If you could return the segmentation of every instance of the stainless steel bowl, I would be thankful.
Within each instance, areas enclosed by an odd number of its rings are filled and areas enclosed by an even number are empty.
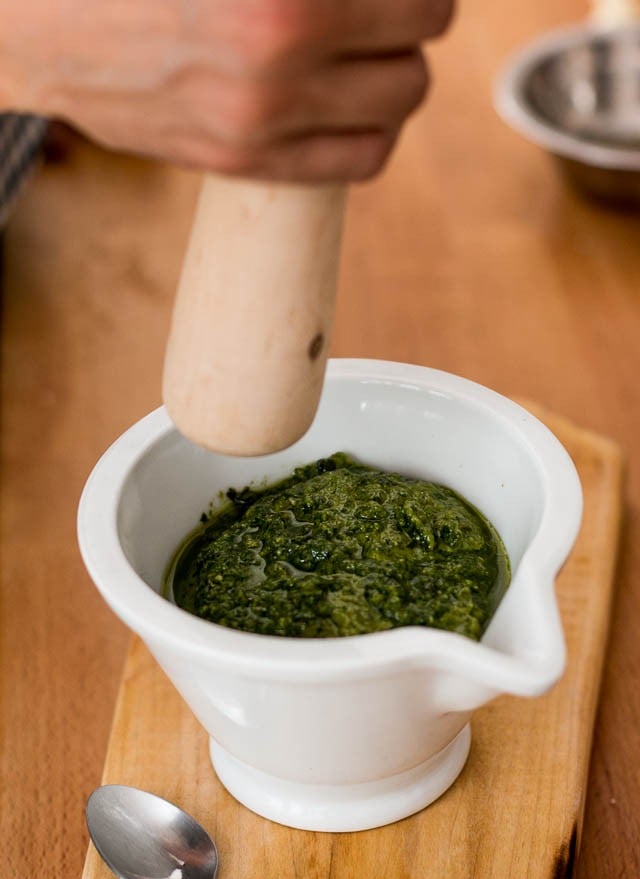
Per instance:
[[[607,29],[589,24],[549,33],[514,56],[497,81],[495,93],[496,108],[504,120],[526,137],[542,146],[557,158],[563,171],[570,181],[593,196],[625,206],[640,206],[640,23]]]

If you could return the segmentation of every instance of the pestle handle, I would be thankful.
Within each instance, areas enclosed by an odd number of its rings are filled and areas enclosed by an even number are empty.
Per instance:
[[[207,175],[202,188],[176,298],[165,360],[163,387],[164,402],[177,428],[193,442],[221,453],[246,456],[267,454],[287,447],[304,434],[313,420],[322,388],[333,320],[345,195],[344,186],[302,186],[259,183]]]

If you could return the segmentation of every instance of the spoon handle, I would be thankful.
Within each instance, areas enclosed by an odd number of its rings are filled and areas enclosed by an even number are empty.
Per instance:
[[[314,417],[321,392],[330,339],[336,291],[345,189],[341,186],[313,186],[275,185],[209,176],[204,181],[176,299],[165,362],[162,396],[177,428],[194,442],[225,454],[260,455],[286,448],[306,432]]]

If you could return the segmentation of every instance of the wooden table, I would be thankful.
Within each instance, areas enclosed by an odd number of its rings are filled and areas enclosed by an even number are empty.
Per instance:
[[[491,108],[491,79],[510,50],[549,27],[583,16],[587,10],[574,0],[520,4],[466,0],[451,34],[430,53],[436,81],[429,105],[414,118],[385,174],[372,184],[355,188],[350,199],[333,354],[413,361],[464,374],[509,395],[529,398],[621,442],[628,459],[628,506],[622,541],[610,644],[595,735],[582,848],[577,870],[578,879],[636,879],[640,874],[640,516],[640,216],[616,214],[586,202],[563,186],[546,156],[504,127]],[[171,305],[199,181],[198,176],[141,160],[113,156],[78,141],[61,163],[46,166],[26,192],[6,234],[2,334],[2,600],[0,658],[3,876],[44,878],[80,876],[87,840],[82,810],[88,793],[99,781],[128,633],[103,604],[83,568],[75,540],[75,510],[83,481],[101,451],[127,426],[160,402],[160,374]]]

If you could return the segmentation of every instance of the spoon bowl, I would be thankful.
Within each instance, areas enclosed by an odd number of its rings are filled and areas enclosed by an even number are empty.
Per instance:
[[[212,839],[195,819],[173,804],[153,794],[136,788],[120,785],[105,785],[93,791],[86,805],[86,820],[91,839],[101,857],[119,879],[214,879],[219,864],[216,847]]]

